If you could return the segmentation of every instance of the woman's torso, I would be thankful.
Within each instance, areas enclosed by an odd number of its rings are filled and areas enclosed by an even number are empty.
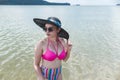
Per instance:
[[[64,42],[63,42],[63,39],[60,38],[58,38],[59,40],[57,42],[54,42],[54,43],[50,41],[50,42],[48,38],[46,38],[44,39],[44,45],[43,44],[42,65],[48,68],[57,68],[57,67],[61,66],[61,60],[62,60],[62,57],[67,56],[65,54]],[[53,59],[51,59],[49,60],[49,59],[47,60],[47,58],[45,60],[44,57],[46,55],[48,54],[49,56],[52,56],[53,55],[54,56]],[[58,49],[56,54],[56,50],[55,47],[53,46],[53,44],[56,45],[58,44],[57,48],[58,47]],[[51,55],[49,55],[49,52],[51,52]],[[58,56],[55,56],[55,55],[58,55]],[[60,56],[63,55],[63,56]],[[54,58],[55,57],[55,58]]]

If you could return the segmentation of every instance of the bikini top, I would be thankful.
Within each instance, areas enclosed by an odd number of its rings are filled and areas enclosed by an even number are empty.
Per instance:
[[[56,52],[57,53],[55,53],[49,49],[49,38],[48,40],[47,48],[45,52],[45,53],[42,54],[42,58],[46,60],[51,61],[55,60],[57,58],[60,60],[64,60],[66,56],[66,51],[65,53],[64,47],[59,39],[58,39],[61,44],[63,48],[63,49],[59,55],[58,54],[58,43],[57,46],[57,51],[55,48]],[[54,46],[53,44],[54,48],[56,47]]]

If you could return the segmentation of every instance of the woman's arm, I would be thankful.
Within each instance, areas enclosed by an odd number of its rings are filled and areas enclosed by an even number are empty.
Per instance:
[[[41,72],[40,66],[41,56],[43,52],[43,47],[42,49],[43,43],[43,41],[40,41],[40,43],[39,41],[35,47],[34,56],[34,68],[38,78],[38,80],[44,80],[44,79]]]
[[[69,59],[71,50],[72,48],[72,43],[69,41],[66,42],[64,41],[65,48],[67,55],[65,59],[64,60],[65,62]]]

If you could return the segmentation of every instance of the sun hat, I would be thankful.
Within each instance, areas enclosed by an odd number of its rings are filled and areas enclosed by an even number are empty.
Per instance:
[[[48,17],[47,19],[43,19],[35,18],[33,20],[37,25],[43,29],[44,29],[46,23],[52,24],[61,29],[59,33],[58,32],[58,36],[64,38],[68,40],[69,38],[69,34],[66,30],[61,27],[61,22],[58,18],[54,17]]]

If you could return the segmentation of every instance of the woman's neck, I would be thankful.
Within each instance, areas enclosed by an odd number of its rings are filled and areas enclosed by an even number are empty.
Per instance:
[[[49,40],[53,42],[57,42],[58,41],[58,37],[53,37],[55,38],[49,38]]]

